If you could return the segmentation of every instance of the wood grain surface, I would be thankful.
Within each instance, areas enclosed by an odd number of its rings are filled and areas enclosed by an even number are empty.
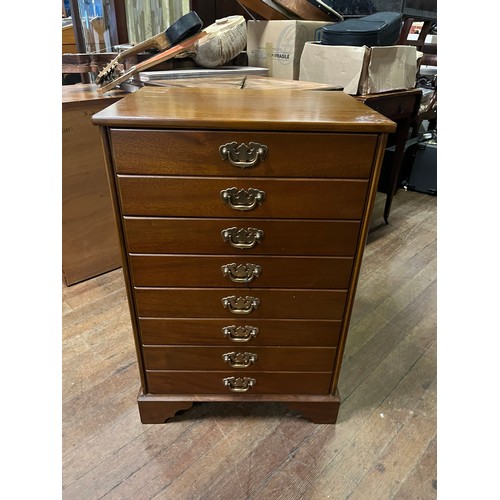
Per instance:
[[[261,90],[225,88],[178,88],[144,87],[109,107],[93,117],[93,122],[98,125],[142,128],[147,123],[148,127],[159,128],[247,130],[337,132],[375,133],[394,132],[396,128],[395,123],[343,92],[328,92],[288,89]]]
[[[245,255],[294,255],[353,256],[358,239],[360,222],[356,221],[280,220],[226,219],[152,218],[124,217],[124,225],[129,253],[173,253],[233,255],[236,250]],[[263,239],[252,248],[236,249],[221,237],[222,231],[234,227],[241,229],[255,228],[264,232]]]
[[[312,21],[328,21],[332,22],[334,20],[321,10],[307,0],[275,0],[277,4],[291,12],[301,19]]]
[[[376,136],[372,134],[361,135],[316,133],[312,134],[285,134],[278,132],[267,132],[243,133],[236,131],[225,132],[209,131],[147,130],[135,131],[134,130],[111,130],[111,140],[115,171],[122,174],[169,175],[200,176],[218,176],[231,177],[235,176],[298,177],[356,178],[365,179],[369,178],[376,145]],[[249,145],[250,141],[268,146],[268,152],[263,161],[259,162],[253,167],[243,169],[230,164],[229,160],[222,160],[219,147],[232,142]],[[308,148],[304,154],[304,144],[307,140]]]
[[[244,316],[250,320],[254,318],[313,319],[329,319],[338,320],[342,318],[346,297],[346,290],[315,290],[265,289],[253,289],[249,291],[237,291],[232,288],[211,289],[207,288],[143,288],[135,287],[134,292],[138,316],[143,317],[176,318],[241,318],[242,314],[235,314],[230,309],[223,306],[222,299],[229,296],[244,297],[249,296],[258,298],[260,302],[258,307]]]
[[[263,372],[234,370],[220,371],[160,371],[148,370],[146,373],[150,394],[220,394],[221,392],[233,395],[235,394],[223,384],[223,378],[234,377],[244,377],[256,379],[255,385],[249,390],[249,394],[301,394],[327,395],[329,390],[329,384],[332,372],[301,372],[280,371]]]
[[[256,360],[247,367],[237,369],[241,373],[237,376],[247,376],[246,371],[331,371],[335,353],[335,348],[313,347],[285,347],[281,346],[269,347],[259,347],[233,346],[229,347],[195,346],[144,346],[143,348],[146,370],[197,370],[201,371],[208,370],[230,370],[231,366],[223,360],[223,355],[229,353],[248,353],[256,355]]]
[[[292,15],[287,14],[283,9],[272,0],[238,0],[238,3],[262,17],[263,19],[270,20],[287,20],[292,18]]]
[[[62,496],[63,500],[144,498],[149,499],[210,500],[230,498],[261,499],[386,498],[435,499],[437,494],[436,425],[436,213],[437,197],[401,191],[395,195],[389,226],[382,219],[385,197],[377,196],[350,327],[339,386],[342,402],[336,426],[312,424],[279,402],[197,403],[165,425],[141,425],[137,408],[139,375],[122,271],[117,270],[70,287],[62,286],[63,311],[62,416]],[[160,335],[161,328],[147,333]]]
[[[118,97],[103,99],[98,98],[93,86],[68,85],[62,87],[62,217],[62,270],[65,281],[68,286],[117,268],[122,265],[119,242],[109,188],[99,131],[91,122],[91,116],[116,101]]]
[[[278,218],[361,219],[368,187],[368,180],[340,180],[278,179],[254,178],[250,179],[218,178],[139,176],[118,176],[118,185],[121,197],[123,215],[142,216],[221,217]],[[234,188],[241,190],[257,189],[264,192],[264,200],[250,210],[238,210],[222,200],[221,192]],[[235,205],[235,199],[230,202]]]
[[[190,255],[144,255],[132,254],[129,258],[131,272],[134,282],[137,286],[226,287],[230,285],[239,288],[271,287],[286,288],[348,288],[352,267],[352,258],[348,257],[314,257],[310,258],[302,257],[254,256],[250,258],[240,255],[234,255],[222,257],[218,256]],[[233,264],[245,266],[249,263],[260,266],[261,270],[258,276],[249,283],[236,283],[222,273],[222,267],[228,264]]]
[[[249,320],[233,318],[230,322],[225,319],[195,318],[185,319],[140,318],[139,323],[140,336],[142,343],[150,345],[159,344],[208,344],[215,345],[222,344],[228,347],[257,346],[278,346],[282,345],[297,346],[336,346],[340,330],[340,320],[289,320],[255,319]],[[258,328],[258,335],[246,342],[234,342],[224,335],[223,328],[228,326],[243,327],[247,325]]]

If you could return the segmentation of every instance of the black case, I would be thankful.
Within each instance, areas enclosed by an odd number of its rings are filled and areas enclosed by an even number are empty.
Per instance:
[[[402,14],[395,12],[381,12],[357,19],[349,19],[335,24],[324,26],[321,31],[321,43],[325,45],[348,46],[389,46],[395,44],[398,40],[400,35],[402,24]]]
[[[431,195],[437,195],[437,144],[432,144],[423,142],[418,144],[415,155],[409,178],[406,184],[406,188],[409,190]]]

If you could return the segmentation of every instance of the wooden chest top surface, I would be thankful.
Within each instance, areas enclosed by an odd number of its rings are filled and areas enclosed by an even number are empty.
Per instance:
[[[396,125],[392,121],[342,92],[336,91],[310,91],[289,89],[258,90],[218,88],[161,88],[145,87],[132,94],[127,96],[94,116],[93,121],[95,125],[126,127],[213,129],[308,131],[379,133],[394,132]]]

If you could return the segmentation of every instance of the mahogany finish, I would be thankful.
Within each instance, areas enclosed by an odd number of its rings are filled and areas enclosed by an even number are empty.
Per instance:
[[[342,92],[321,92],[282,88],[263,91],[251,89],[217,88],[176,88],[144,87],[141,91],[128,95],[114,106],[104,110],[93,118],[95,124],[109,127],[159,129],[171,128],[183,130],[223,130],[241,133],[245,130],[246,141],[253,141],[256,136],[268,131],[285,132],[328,132],[370,134],[395,132],[396,126],[394,122]],[[170,150],[176,154],[171,160],[178,160],[184,154],[199,155],[197,163],[204,162],[203,150],[189,152],[184,150]],[[289,154],[288,161],[304,161],[312,149],[303,141],[298,160]],[[237,135],[225,132],[225,136],[237,141]],[[334,151],[339,154],[341,147]],[[296,136],[289,140],[297,140]]]
[[[161,175],[254,177],[255,176],[275,177],[326,178],[369,178],[377,141],[376,135],[370,134],[362,135],[294,132],[288,133],[255,131],[243,133],[239,132],[184,130],[131,130],[111,129],[112,151],[116,172],[123,174]],[[235,168],[226,161],[221,161],[219,146],[235,141],[239,144],[244,143],[255,142],[267,145],[269,150],[264,160],[253,167],[244,169]]]
[[[138,286],[164,287],[169,286],[173,287],[178,286],[221,287],[232,286],[239,288],[271,287],[288,288],[321,288],[346,289],[349,285],[352,268],[353,257],[308,257],[252,256],[252,258],[239,255],[224,256],[186,255],[130,254],[129,263],[134,282]],[[244,266],[249,263],[261,266],[260,274],[249,283],[239,282],[232,282],[228,275],[222,280],[223,273],[221,268],[230,263]]]
[[[274,0],[278,5],[290,12],[295,16],[301,19],[313,21],[318,21],[333,22],[333,19],[327,14],[311,3],[307,1],[299,0]]]
[[[386,203],[383,216],[386,223],[388,223],[393,198],[400,185],[402,178],[404,159],[409,132],[413,128],[411,134],[414,138],[418,133],[418,119],[422,95],[422,89],[411,89],[363,96],[357,96],[356,99],[394,121],[397,125],[397,130],[388,136],[387,146],[394,146],[394,152],[390,164],[383,165],[378,186],[378,191],[387,194]]]
[[[274,371],[262,372],[250,371],[243,373],[239,370],[209,371],[151,371],[146,372],[149,387],[152,394],[229,394],[236,398],[246,393],[232,393],[222,382],[223,378],[230,377],[244,377],[256,379],[256,384],[250,390],[252,394],[277,394],[312,395],[317,394],[326,396],[328,394],[331,376],[331,372],[306,372]]]
[[[69,286],[117,268],[121,266],[120,248],[108,184],[99,131],[91,122],[92,115],[120,99],[124,95],[124,91],[117,91],[102,97],[97,94],[95,85],[62,85],[62,157],[61,183],[62,235],[62,271],[65,284]],[[72,30],[72,26],[67,27]]]
[[[236,318],[229,322],[225,319],[201,318],[182,319],[176,318],[139,318],[139,330],[142,343],[146,345],[164,344],[179,345],[217,345],[221,344],[237,348],[259,346],[317,346],[336,347],[340,332],[341,320],[312,320],[254,319],[250,320]],[[258,335],[251,337],[245,342],[234,342],[224,335],[223,328],[230,324],[231,325],[243,327],[249,323],[254,327],[258,328]]]
[[[234,254],[236,249],[222,239],[221,232],[229,227],[246,228],[251,227],[265,231],[261,242],[256,244],[253,248],[245,249],[245,255],[298,255],[353,256],[358,242],[360,225],[360,221],[332,221],[275,219],[271,220],[237,219],[142,218],[124,217],[123,221],[129,253],[177,253],[200,254]]]
[[[244,368],[238,368],[239,376],[246,376],[247,371],[329,371],[334,360],[335,348],[315,347],[285,347],[281,346],[267,347],[251,347],[244,345],[227,347],[203,346],[153,346],[143,346],[145,365],[147,370],[162,370],[166,365],[172,370],[221,370],[228,369],[228,365],[223,361],[223,355],[231,352],[256,354],[257,358],[255,362]]]
[[[271,179],[255,178],[242,180],[227,178],[208,179],[202,178],[118,176],[118,183],[123,215],[147,216],[206,217],[219,217],[282,218],[359,219],[362,215],[368,187],[368,180],[347,180]],[[246,211],[237,211],[227,203],[221,204],[221,191],[234,187],[241,189],[257,188],[265,193],[265,200],[253,209]]]
[[[160,423],[195,401],[283,401],[315,422],[335,423],[340,401],[336,387],[387,133],[394,131],[394,123],[343,93],[287,90],[271,91],[196,88],[172,89],[145,87],[95,116],[92,121],[102,128],[115,209],[123,248],[124,268],[142,384],[138,401],[142,423]],[[266,193],[256,203],[243,200],[243,210],[237,199],[232,208],[220,192],[234,187],[238,190],[258,189]]]
[[[232,319],[240,317],[244,314],[235,314],[223,306],[222,301],[224,297],[235,295],[239,297],[249,295],[259,297],[260,305],[249,314],[244,316],[251,318],[328,319],[341,319],[345,304],[346,296],[346,291],[332,290],[306,290],[254,289],[250,291],[238,290],[231,288],[211,289],[205,288],[141,288],[137,287],[134,289],[137,313],[140,317],[152,317],[215,318],[219,317]]]
[[[154,498],[184,499],[187,493],[192,500],[288,498],[286,500],[339,498],[362,499],[436,499],[436,197],[402,190],[397,193],[389,226],[382,223],[385,195],[377,192],[338,386],[342,399],[336,425],[316,425],[306,421],[312,411],[334,418],[327,405],[334,405],[335,396],[260,394],[170,394],[167,403],[164,394],[139,396],[144,422],[162,422],[176,415],[167,425],[142,425],[137,412],[138,368],[132,335],[122,268],[70,287],[62,285],[62,472],[61,491],[64,499],[101,498],[105,499]],[[272,323],[274,331],[280,320],[259,320],[260,334],[245,345],[245,349],[271,333],[265,326]],[[294,320],[305,325],[303,339],[310,320]],[[168,330],[175,329],[175,321],[169,321]],[[188,326],[184,332],[189,342],[191,334]],[[199,344],[216,345],[205,338]],[[289,332],[291,341],[300,332]],[[177,338],[167,344],[181,344]],[[316,345],[325,345],[319,337]]]
[[[298,396],[277,394],[265,395],[255,394],[240,394],[239,400],[248,403],[278,402],[286,405],[290,408],[301,412],[304,417],[316,423],[331,424],[336,422],[340,401],[339,393],[332,395],[314,395],[302,394]],[[215,395],[207,394],[171,395],[168,402],[161,396],[139,394],[138,400],[141,410],[141,422],[146,423],[163,423],[180,411],[188,409],[196,402],[220,402],[235,401],[232,395]]]
[[[291,18],[291,13],[289,16],[285,10],[275,6],[271,3],[267,3],[261,0],[239,0],[239,3],[264,19],[273,20],[287,20]]]

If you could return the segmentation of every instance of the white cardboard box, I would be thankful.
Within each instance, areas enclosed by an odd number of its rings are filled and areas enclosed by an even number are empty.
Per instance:
[[[300,61],[305,42],[320,40],[321,28],[326,25],[335,23],[326,22],[295,20],[283,20],[257,21],[249,20],[247,24],[247,46],[248,66],[254,66],[268,68],[270,77],[295,80],[299,80]]]
[[[299,80],[330,84],[336,86],[342,87],[345,92],[352,95],[363,95],[388,91],[414,88],[416,84],[417,58],[422,54],[413,46],[400,45],[377,47],[331,46],[307,41],[302,54],[300,64]]]

